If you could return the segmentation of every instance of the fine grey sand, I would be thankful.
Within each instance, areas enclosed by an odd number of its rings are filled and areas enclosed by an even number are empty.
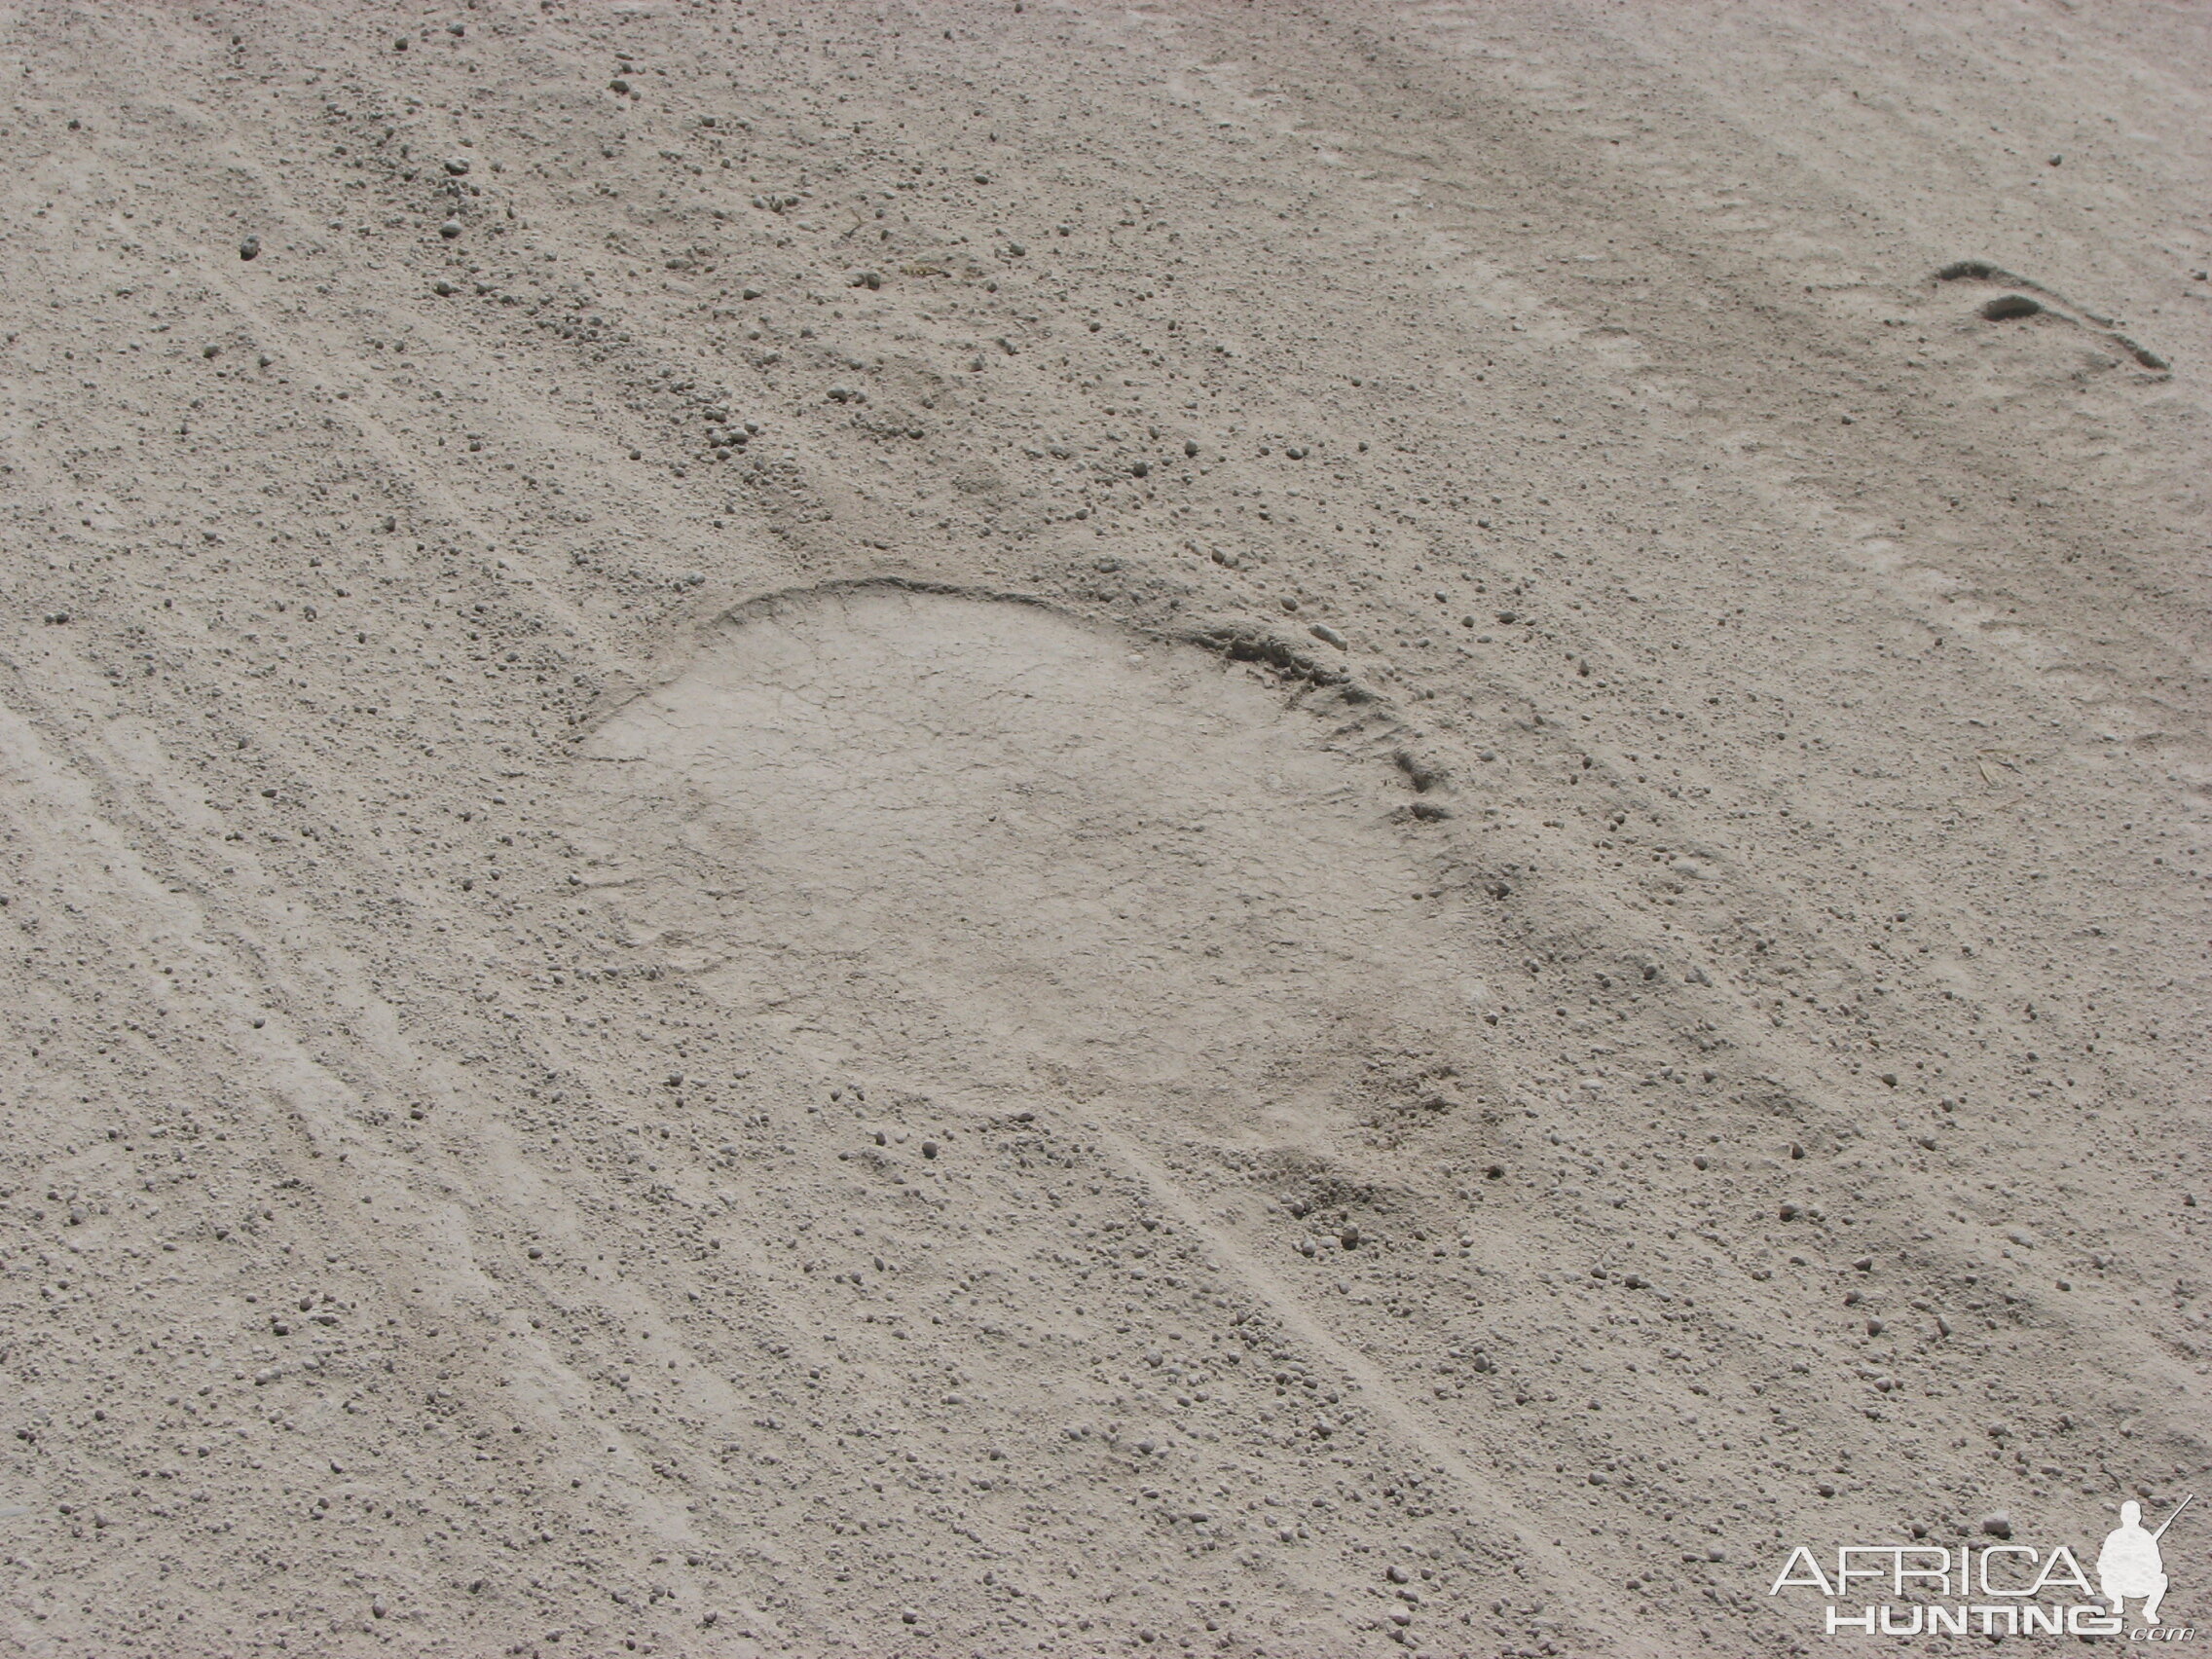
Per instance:
[[[2212,22],[2187,5],[1025,0],[99,6],[31,3],[0,12],[0,1655],[1787,1655],[1827,1649],[1820,1596],[1769,1590],[1795,1545],[2067,1543],[2085,1565],[2129,1500],[2154,1524],[2209,1485],[2205,1024],[2212,850],[2205,487],[2212,297]],[[2163,1537],[2170,1627],[2212,1620],[2202,1505]]]

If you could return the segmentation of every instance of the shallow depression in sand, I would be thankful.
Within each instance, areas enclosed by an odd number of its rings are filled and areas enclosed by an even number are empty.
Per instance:
[[[1033,1086],[1040,1068],[1087,1095],[1147,1096],[1194,1128],[1316,1128],[1355,1096],[1365,1054],[1470,1043],[1488,949],[1414,902],[1432,858],[1402,820],[1409,788],[1363,721],[1332,698],[1313,708],[1269,675],[1195,648],[1090,624],[1030,605],[881,586],[780,596],[729,620],[679,680],[630,704],[589,742],[575,800],[589,874],[634,936],[742,1016],[830,1063],[881,1067],[899,1080],[977,1090]]]

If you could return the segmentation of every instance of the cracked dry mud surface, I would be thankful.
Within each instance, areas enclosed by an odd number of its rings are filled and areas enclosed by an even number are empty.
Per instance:
[[[0,343],[0,1652],[34,1655],[1790,1654],[1821,1644],[1817,1605],[1767,1592],[1789,1546],[2012,1535],[2089,1550],[2130,1496],[2159,1516],[2212,1474],[2205,1429],[2206,585],[2207,24],[2190,8],[929,4],[8,9]],[[2187,1521],[2168,1539],[2172,1615],[2199,1622],[2212,1571]]]

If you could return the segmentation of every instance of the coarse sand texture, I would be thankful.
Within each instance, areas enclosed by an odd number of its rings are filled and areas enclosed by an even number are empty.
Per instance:
[[[0,1659],[1801,1659],[1909,1625],[1930,1653],[2212,1628],[2208,1122],[2212,11],[2159,0],[1613,5],[1609,0],[204,0],[190,7],[28,1],[0,9]]]

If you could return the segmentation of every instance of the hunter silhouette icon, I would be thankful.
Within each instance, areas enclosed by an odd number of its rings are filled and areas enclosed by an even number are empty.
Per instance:
[[[2133,1501],[2122,1503],[2120,1526],[2106,1536],[2096,1561],[2101,1592],[2115,1617],[2124,1617],[2124,1598],[2141,1597],[2145,1625],[2155,1627],[2160,1624],[2157,1609],[2169,1585],[2158,1539],[2194,1498],[2193,1493],[2154,1531],[2141,1526],[2141,1505]]]

